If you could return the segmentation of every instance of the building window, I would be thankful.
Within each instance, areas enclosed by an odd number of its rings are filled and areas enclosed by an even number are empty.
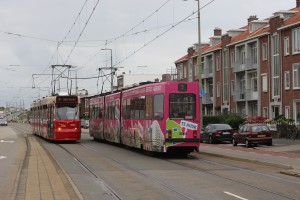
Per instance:
[[[257,57],[258,53],[257,55],[257,43],[253,43],[252,45],[251,43],[251,61],[253,65],[257,65],[258,60]]]
[[[268,107],[264,107],[263,110],[263,116],[267,118],[268,118]]]
[[[233,97],[235,93],[235,81],[233,80],[231,80],[231,93]]]
[[[268,53],[267,48],[267,43],[263,43],[262,46],[262,57],[263,61],[267,60],[267,51]]]
[[[183,77],[184,79],[187,78],[187,67],[185,66],[183,66]]]
[[[250,72],[249,77],[251,81],[250,83],[251,85],[250,84],[251,87],[251,92],[257,92],[258,90],[257,75],[257,73],[251,73]]]
[[[294,64],[293,67],[293,83],[294,81],[293,89],[300,89],[300,63],[296,63],[298,64]]]
[[[223,98],[224,102],[227,102],[229,99],[230,82],[229,77],[230,76],[229,71],[229,55],[230,57],[229,52],[228,50],[225,50],[223,53],[224,56],[222,57],[224,58],[223,63],[224,61],[223,66],[223,84],[222,82],[223,86]]]
[[[220,69],[220,58],[221,57],[217,56],[216,61],[216,70],[219,71]]]
[[[293,32],[293,51],[294,55],[296,53],[300,53],[300,29],[298,28],[299,29],[294,29]]]
[[[285,82],[284,85],[285,83],[285,88],[286,90],[290,89],[290,72],[289,71],[285,71],[285,75],[284,73],[285,78]]]
[[[218,81],[217,86],[217,97],[220,97],[220,83]]]
[[[262,77],[262,91],[264,92],[268,92],[268,85],[267,78],[267,74],[263,74],[261,75]]]
[[[177,70],[178,75],[178,79],[181,80],[183,79],[183,65],[181,64],[179,64]]]
[[[193,81],[193,61],[191,58],[189,61],[189,70],[188,68],[189,74],[188,81]]]
[[[290,119],[290,108],[291,107],[287,106],[285,108],[285,117],[286,119]]]
[[[238,47],[238,60],[240,65],[245,64],[245,56],[246,58],[245,50],[245,46],[240,46],[242,47]]]
[[[280,65],[279,58],[280,60],[279,51],[279,36],[275,34],[275,35],[272,36],[272,77],[273,81],[272,93],[273,97],[278,97],[280,93]]]
[[[285,56],[289,55],[289,37],[285,37],[284,40],[284,54]]]
[[[234,66],[235,60],[235,53],[233,52],[231,52],[231,68],[235,67]]]

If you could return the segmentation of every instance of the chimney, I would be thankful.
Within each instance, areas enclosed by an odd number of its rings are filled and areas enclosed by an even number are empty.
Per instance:
[[[222,30],[220,28],[216,27],[214,30],[214,36],[221,36],[222,34]],[[300,0],[297,0],[299,1],[300,1]]]
[[[248,25],[251,21],[255,20],[258,20],[257,16],[255,15],[251,16],[248,18]],[[299,1],[300,0],[298,0],[298,1]]]
[[[296,7],[299,8],[300,6],[300,0],[296,0]]]

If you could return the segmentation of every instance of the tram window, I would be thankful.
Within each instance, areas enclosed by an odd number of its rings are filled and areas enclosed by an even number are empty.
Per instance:
[[[56,119],[64,120],[73,119],[79,119],[78,110],[78,109],[76,105],[57,105],[56,112]]]
[[[146,109],[145,109],[146,111],[146,116],[145,116],[147,120],[149,120],[153,119],[153,97],[152,95],[148,95],[147,97],[146,95],[146,105],[145,103]]]
[[[162,94],[157,94],[159,95],[154,95],[154,119],[157,120],[162,120],[163,118],[164,112],[163,114],[164,110],[164,95]]]
[[[195,119],[196,115],[196,98],[195,94],[177,93],[175,94],[170,94],[169,99],[169,117],[172,118],[178,118],[191,119]]]

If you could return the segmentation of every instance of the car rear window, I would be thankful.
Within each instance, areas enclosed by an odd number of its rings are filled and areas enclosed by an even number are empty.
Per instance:
[[[214,129],[219,130],[223,130],[232,129],[230,125],[224,124],[217,124],[213,125]]]
[[[268,126],[253,126],[252,128],[252,132],[258,132],[265,131],[269,131],[269,130]]]

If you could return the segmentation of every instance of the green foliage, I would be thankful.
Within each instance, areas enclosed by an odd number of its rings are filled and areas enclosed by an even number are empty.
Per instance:
[[[232,128],[237,129],[239,128],[239,125],[244,123],[245,119],[239,116],[235,115],[228,115],[228,116],[223,119],[225,119],[224,121],[225,123],[230,125]]]
[[[274,122],[279,125],[283,125],[294,124],[294,120],[292,119],[287,119],[284,115],[280,115],[274,118]]]
[[[237,129],[239,128],[239,125],[244,123],[245,119],[241,117],[236,115],[231,114],[229,115],[209,115],[203,116],[203,129],[206,125],[216,123],[222,123],[229,124],[232,128]]]
[[[206,125],[210,124],[217,123],[222,123],[223,120],[221,115],[205,115],[207,116],[203,116],[203,127],[204,125],[203,129]]]
[[[4,111],[6,109],[4,107],[0,107],[0,111]]]

